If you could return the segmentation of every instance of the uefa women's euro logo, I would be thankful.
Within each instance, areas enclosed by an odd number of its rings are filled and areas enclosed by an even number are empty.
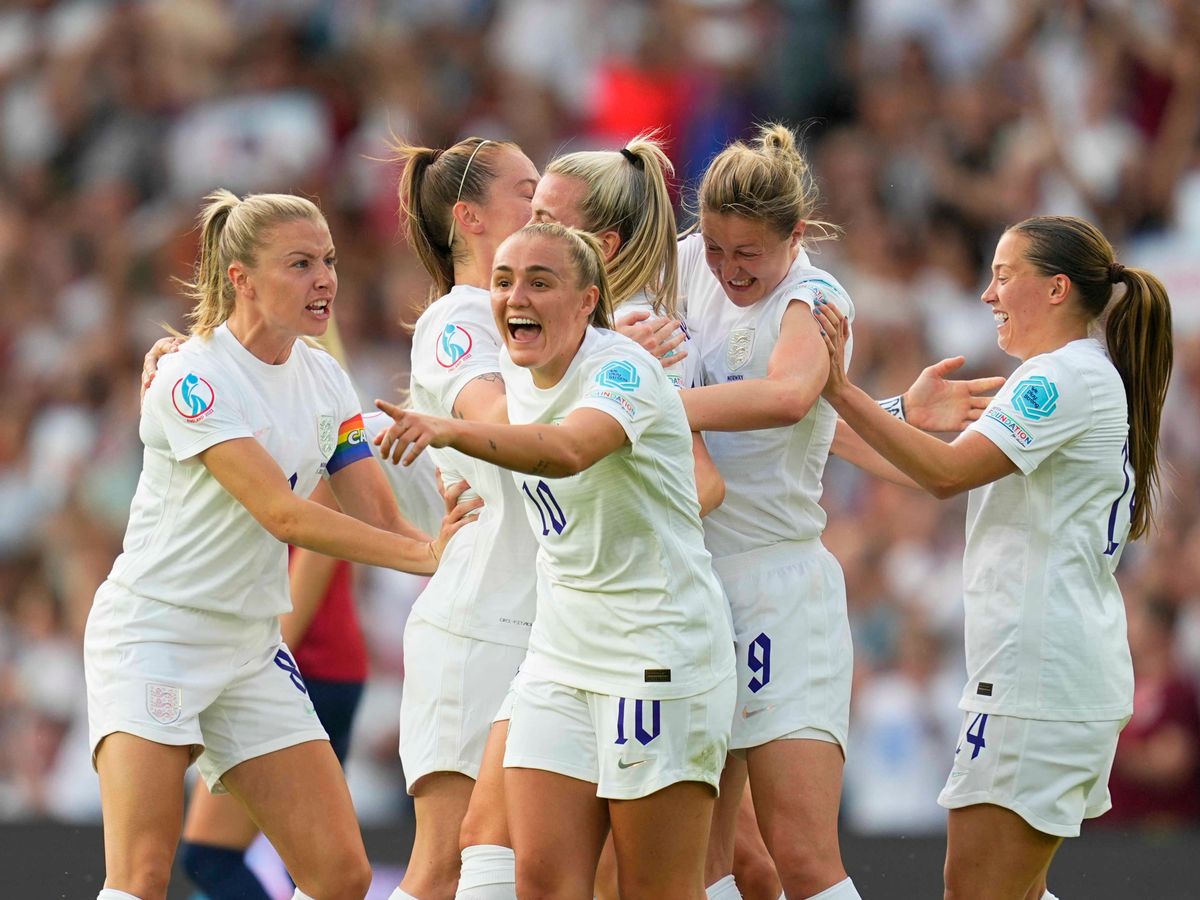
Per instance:
[[[445,326],[439,338],[435,351],[436,360],[443,368],[451,368],[464,359],[470,354],[473,344],[470,334],[461,326],[451,323]]]
[[[172,401],[178,413],[189,423],[200,421],[212,411],[215,401],[215,392],[206,380],[190,372],[175,384],[172,390]]]

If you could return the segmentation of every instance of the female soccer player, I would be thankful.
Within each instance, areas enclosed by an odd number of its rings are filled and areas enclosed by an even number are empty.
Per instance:
[[[357,561],[429,574],[458,523],[449,515],[437,541],[429,541],[400,517],[376,465],[357,465],[369,456],[349,380],[332,358],[299,340],[324,332],[337,289],[334,248],[324,218],[310,201],[286,195],[237,196],[218,190],[201,212],[201,248],[195,284],[192,336],[163,366],[146,394],[140,426],[146,454],[122,553],[96,595],[84,639],[92,756],[100,777],[107,873],[100,900],[161,900],[165,895],[181,822],[184,771],[195,760],[211,790],[226,790],[241,800],[272,841],[298,885],[296,897],[362,898],[371,875],[346,786],[293,658],[281,640],[277,616],[289,608],[285,543]],[[347,516],[303,499],[326,476]]]
[[[978,900],[1033,900],[1044,895],[1047,869],[1063,838],[1078,835],[1082,819],[1102,815],[1110,806],[1107,783],[1119,732],[1132,712],[1133,681],[1123,602],[1113,571],[1128,540],[1145,536],[1152,524],[1158,489],[1157,438],[1173,357],[1170,303],[1162,284],[1146,270],[1123,267],[1103,234],[1087,222],[1072,217],[1036,217],[1011,227],[1000,238],[992,264],[992,279],[981,299],[994,311],[999,347],[1022,362],[980,420],[949,445],[882,415],[845,376],[841,361],[849,330],[844,316],[824,303],[816,311],[832,361],[823,394],[857,432],[932,495],[945,498],[969,490],[964,575],[968,681],[959,704],[965,719],[940,803],[949,809],[945,897]],[[1094,326],[1107,313],[1102,341]]]
[[[702,432],[727,486],[726,502],[705,520],[706,541],[733,612],[739,689],[731,746],[745,754],[759,825],[788,897],[857,898],[840,860],[837,820],[848,719],[852,656],[843,577],[838,563],[819,541],[826,517],[819,505],[821,478],[838,417],[820,395],[829,364],[810,307],[824,298],[852,316],[850,298],[831,275],[810,265],[803,243],[823,227],[812,219],[818,191],[792,132],[781,125],[766,125],[751,146],[738,141],[718,154],[706,170],[698,191],[699,232],[680,243],[680,282],[702,360],[705,386],[683,392],[691,427]],[[727,871],[732,859],[732,827],[741,785],[730,784],[724,793],[713,852]],[[711,897],[737,896],[730,877],[712,883]]]
[[[410,444],[409,460],[428,446],[446,446],[514,470],[538,541],[538,607],[527,656],[518,677],[504,763],[509,820],[517,863],[517,894],[591,897],[596,861],[611,822],[623,895],[696,898],[703,896],[703,861],[714,794],[724,757],[733,698],[732,647],[724,601],[703,546],[688,427],[677,392],[652,356],[607,329],[611,313],[601,247],[590,237],[551,223],[529,225],[500,246],[493,265],[492,307],[506,343],[502,363],[510,422],[530,424],[498,425],[428,417],[378,404],[397,419],[395,454]]]

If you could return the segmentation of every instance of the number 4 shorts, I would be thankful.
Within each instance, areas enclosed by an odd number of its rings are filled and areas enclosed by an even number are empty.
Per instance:
[[[966,711],[956,746],[952,770],[938,800],[943,807],[953,809],[978,804],[994,804],[1014,811],[1040,832],[1063,837],[1078,836],[1082,819],[1099,817],[1111,807],[1108,785],[1119,733],[1127,720],[1084,722],[1038,720]]]
[[[232,768],[249,759],[312,740],[329,740],[307,695],[307,689],[288,648],[281,642],[277,618],[256,620],[176,606],[138,596],[106,581],[98,591],[85,630],[84,654],[90,741],[94,766],[99,742],[113,732],[123,732],[171,746],[191,746],[200,773],[214,794],[225,792],[219,779]]]

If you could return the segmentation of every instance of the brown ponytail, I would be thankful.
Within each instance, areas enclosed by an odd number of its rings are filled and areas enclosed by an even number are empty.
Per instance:
[[[1158,446],[1161,418],[1173,363],[1171,311],[1168,295],[1162,283],[1150,272],[1117,264],[1112,246],[1099,230],[1081,218],[1044,216],[1028,219],[1009,229],[1030,239],[1025,255],[1042,275],[1066,274],[1089,320],[1097,320],[1108,310],[1105,334],[1109,354],[1125,385],[1129,426],[1129,456],[1135,477],[1131,537],[1136,539],[1145,535],[1153,525],[1155,505],[1160,492]],[[1124,284],[1124,292],[1114,297],[1114,284]]]

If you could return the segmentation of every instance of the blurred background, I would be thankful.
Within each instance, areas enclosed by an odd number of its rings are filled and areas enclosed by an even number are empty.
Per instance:
[[[427,294],[424,274],[396,231],[395,169],[386,162],[389,132],[435,148],[472,134],[515,139],[539,166],[561,151],[619,145],[643,129],[663,128],[686,201],[710,156],[762,120],[801,125],[823,192],[822,217],[846,229],[814,258],[847,286],[858,308],[854,378],[879,397],[899,392],[932,360],[964,353],[968,375],[1011,373],[980,295],[999,230],[1033,213],[1076,213],[1102,226],[1126,264],[1149,267],[1168,285],[1175,311],[1176,370],[1164,420],[1165,493],[1155,537],[1127,549],[1121,566],[1137,680],[1136,711],[1115,763],[1113,812],[1088,829],[1143,827],[1159,834],[1200,825],[1200,148],[1200,4],[1192,0],[98,0],[25,0],[0,7],[0,586],[0,822],[97,824],[100,804],[87,746],[80,636],[94,591],[116,557],[139,468],[138,373],[147,347],[188,311],[171,278],[188,276],[197,245],[192,220],[209,189],[303,192],[323,206],[339,249],[338,321],[361,397],[391,396],[407,383],[409,323]],[[942,503],[876,482],[833,460],[826,475],[827,541],[846,569],[857,671],[843,813],[847,835],[936,836],[945,820],[935,801],[952,756],[963,670],[960,575],[965,501]],[[357,585],[373,663],[348,775],[365,826],[398,829],[411,817],[396,753],[404,617],[421,580],[363,569]]]

